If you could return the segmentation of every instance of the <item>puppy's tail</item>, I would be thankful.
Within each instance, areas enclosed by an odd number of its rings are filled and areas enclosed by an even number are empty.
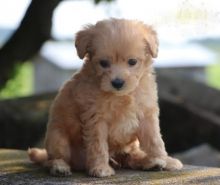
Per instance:
[[[29,148],[27,152],[28,152],[28,155],[31,161],[32,161],[39,164],[44,164],[46,163],[48,159],[48,155],[46,149],[33,148]]]

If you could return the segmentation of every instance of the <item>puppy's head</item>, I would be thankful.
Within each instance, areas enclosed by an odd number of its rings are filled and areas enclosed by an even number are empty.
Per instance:
[[[119,95],[124,95],[130,93],[137,87],[142,76],[146,73],[146,69],[151,65],[151,58],[157,57],[158,47],[158,42],[156,32],[151,27],[146,25],[141,22],[121,19],[111,19],[98,22],[96,25],[90,25],[77,33],[75,43],[78,55],[82,59],[86,56],[92,66],[91,70],[95,70],[95,74],[101,90]]]

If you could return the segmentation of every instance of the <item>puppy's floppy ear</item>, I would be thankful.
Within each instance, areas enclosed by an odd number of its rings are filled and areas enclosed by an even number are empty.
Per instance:
[[[144,32],[146,45],[146,49],[149,54],[150,52],[150,55],[154,58],[156,58],[158,54],[158,50],[159,42],[158,40],[156,31],[150,26],[146,25],[142,25],[144,26]]]
[[[87,25],[84,29],[76,33],[75,41],[75,45],[77,52],[78,55],[80,59],[83,59],[84,58],[86,54],[90,52],[91,45],[93,34],[93,30],[94,26],[92,25]]]

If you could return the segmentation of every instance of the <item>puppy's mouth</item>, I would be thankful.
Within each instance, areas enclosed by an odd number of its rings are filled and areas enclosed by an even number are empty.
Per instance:
[[[118,96],[123,96],[127,95],[133,91],[133,89],[129,89],[125,86],[127,85],[124,86],[120,88],[109,87],[111,88],[107,90],[108,89],[103,89],[104,91],[112,94]]]

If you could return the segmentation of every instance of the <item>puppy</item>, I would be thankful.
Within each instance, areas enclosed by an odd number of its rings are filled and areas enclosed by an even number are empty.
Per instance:
[[[182,168],[182,164],[179,160],[169,157],[165,149],[164,143],[161,137],[158,118],[159,114],[157,88],[152,67],[152,58],[157,57],[158,49],[158,42],[156,32],[149,26],[142,23],[143,22],[121,19],[111,19],[98,22],[97,24],[87,26],[76,34],[75,46],[79,57],[85,61],[83,66],[79,73],[73,76],[60,90],[51,107],[45,143],[45,150],[33,148],[28,151],[30,159],[35,162],[48,166],[52,175],[66,176],[72,174],[71,170],[86,170],[90,176],[101,177],[110,176],[116,173],[112,166],[118,166],[126,168],[148,170],[156,167],[167,170],[177,170]]]

